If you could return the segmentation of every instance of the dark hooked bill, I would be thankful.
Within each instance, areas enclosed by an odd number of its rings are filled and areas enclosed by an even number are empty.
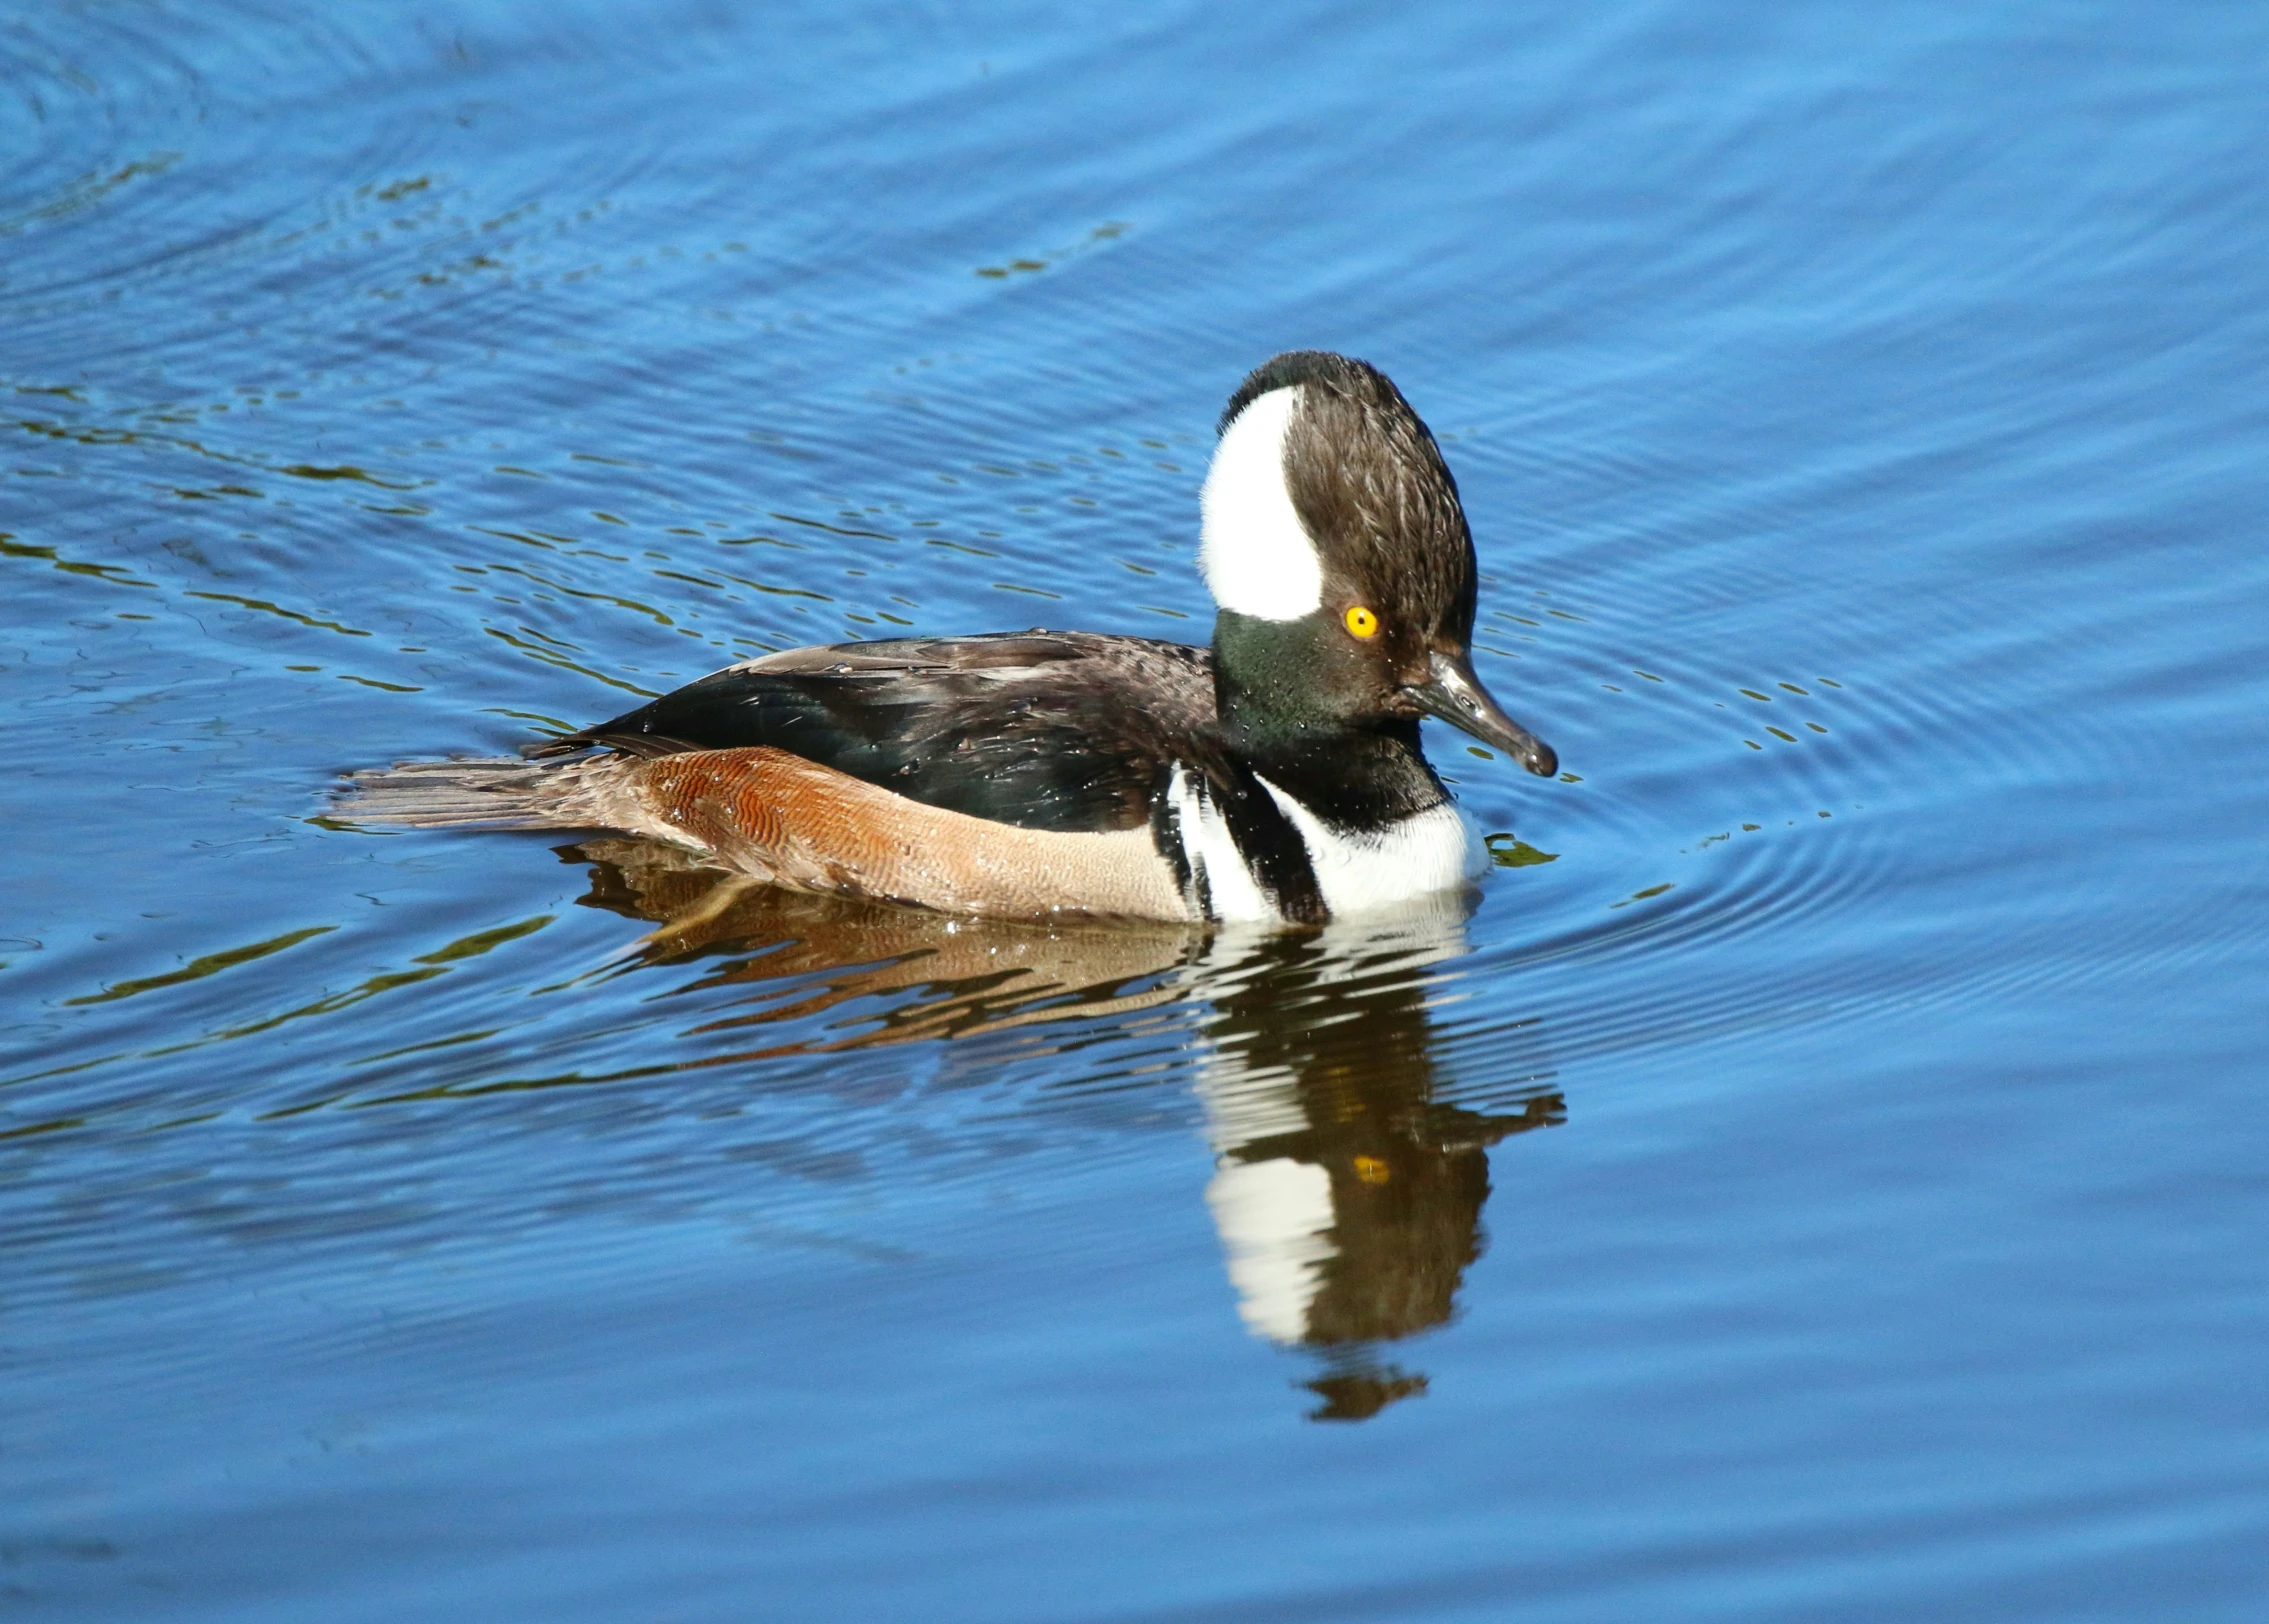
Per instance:
[[[1402,690],[1418,709],[1516,757],[1531,773],[1550,777],[1559,770],[1554,750],[1506,714],[1482,685],[1466,656],[1435,652],[1430,657],[1430,681]]]

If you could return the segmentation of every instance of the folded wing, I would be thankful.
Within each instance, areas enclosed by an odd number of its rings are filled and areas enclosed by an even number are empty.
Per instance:
[[[962,638],[877,641],[792,650],[723,669],[633,711],[530,750],[540,757],[600,748],[650,758],[686,752],[757,747],[782,750],[933,807],[1033,830],[1070,833],[1127,830],[1143,824],[1176,759],[1216,734],[1211,656],[1202,649],[1145,639],[1076,633],[1034,632]]]

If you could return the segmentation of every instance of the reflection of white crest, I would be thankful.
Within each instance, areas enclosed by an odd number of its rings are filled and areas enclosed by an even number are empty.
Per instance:
[[[1337,1253],[1329,1235],[1334,1219],[1329,1174],[1321,1167],[1284,1158],[1245,1162],[1223,1158],[1206,1195],[1225,1251],[1228,1274],[1240,1298],[1240,1313],[1251,1331],[1283,1344],[1297,1342],[1307,1334],[1307,1312],[1322,1284],[1322,1265]]]
[[[1301,1030],[1332,1025],[1354,1013],[1333,989],[1357,977],[1366,984],[1423,976],[1426,967],[1464,952],[1465,898],[1434,896],[1392,916],[1334,922],[1306,945],[1314,990],[1261,1013],[1262,1028],[1279,1042],[1255,1045],[1262,1031],[1232,1032],[1213,1044],[1196,1082],[1217,1164],[1207,1195],[1243,1320],[1254,1333],[1283,1344],[1298,1343],[1310,1333],[1309,1313],[1324,1285],[1325,1265],[1339,1253],[1332,1183],[1326,1167],[1288,1157],[1246,1159],[1238,1153],[1248,1146],[1311,1129],[1299,1072],[1254,1052],[1299,1051]],[[1193,992],[1219,1004],[1232,997],[1266,964],[1266,936],[1226,930],[1216,936],[1194,974]]]

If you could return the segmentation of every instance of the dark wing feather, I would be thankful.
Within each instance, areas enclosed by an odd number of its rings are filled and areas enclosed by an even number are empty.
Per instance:
[[[962,638],[879,641],[789,651],[715,672],[627,714],[537,748],[542,756],[601,746],[644,756],[755,745],[782,749],[926,804],[1027,828],[1054,831],[1116,830],[1141,825],[1172,761],[1212,750],[1216,719],[1210,655],[1202,649],[1138,638],[1038,632]]]

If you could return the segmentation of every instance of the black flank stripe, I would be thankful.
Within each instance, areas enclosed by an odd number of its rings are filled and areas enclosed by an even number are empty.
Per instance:
[[[1258,884],[1273,897],[1278,910],[1289,922],[1316,923],[1329,918],[1306,843],[1256,776],[1240,767],[1229,784],[1217,787],[1217,797],[1233,840]]]
[[[1193,873],[1174,793],[1174,772],[1170,765],[1161,771],[1154,787],[1151,802],[1151,826],[1154,845],[1171,870],[1175,885],[1201,919],[1210,915],[1210,887],[1205,884],[1202,874]]]

